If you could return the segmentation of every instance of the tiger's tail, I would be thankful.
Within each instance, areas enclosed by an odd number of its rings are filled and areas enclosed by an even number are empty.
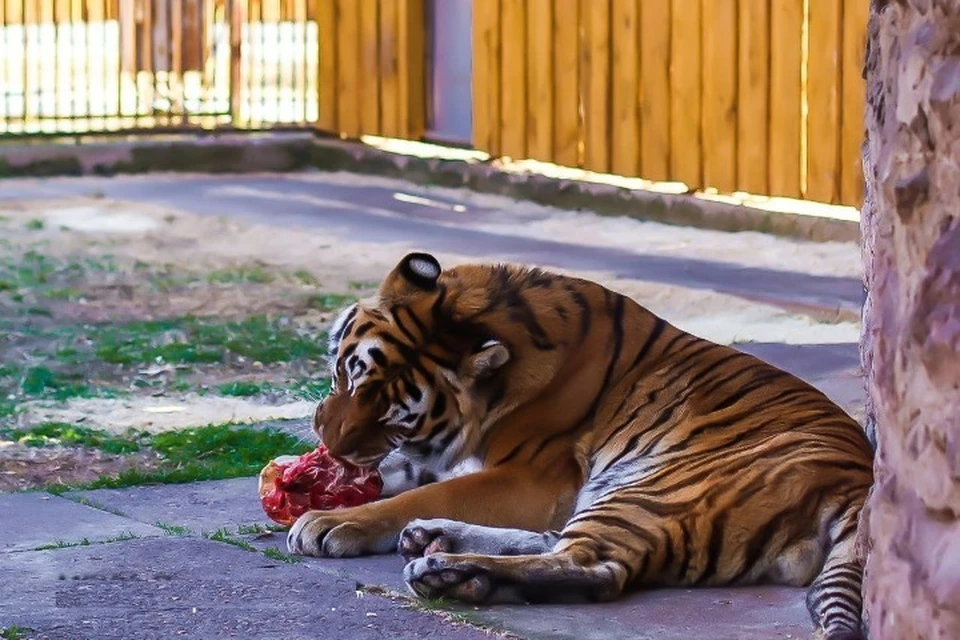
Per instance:
[[[862,619],[862,590],[863,568],[855,550],[860,504],[848,508],[836,521],[831,532],[832,545],[821,571],[808,588],[806,599],[807,608],[817,628],[817,638],[824,640],[866,640]]]

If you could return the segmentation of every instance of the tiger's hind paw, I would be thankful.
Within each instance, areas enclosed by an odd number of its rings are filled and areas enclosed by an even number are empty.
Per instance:
[[[455,561],[450,554],[438,553],[425,557],[417,558],[406,565],[403,572],[405,582],[414,594],[425,599],[448,598],[472,604],[485,604],[493,592],[493,585],[489,575],[485,569],[467,562]]]

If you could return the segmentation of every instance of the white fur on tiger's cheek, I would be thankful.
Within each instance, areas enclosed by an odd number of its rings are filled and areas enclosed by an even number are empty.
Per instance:
[[[383,344],[375,338],[367,338],[358,343],[355,350],[345,359],[344,363],[347,374],[347,391],[353,396],[358,387],[366,381],[375,367],[375,360],[372,353],[378,351],[383,353]]]

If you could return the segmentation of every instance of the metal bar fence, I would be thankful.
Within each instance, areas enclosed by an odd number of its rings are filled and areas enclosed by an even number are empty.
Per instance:
[[[286,128],[311,126],[318,118],[317,84],[319,39],[316,17],[318,0],[7,0],[0,4],[0,136],[71,135],[147,131]]]

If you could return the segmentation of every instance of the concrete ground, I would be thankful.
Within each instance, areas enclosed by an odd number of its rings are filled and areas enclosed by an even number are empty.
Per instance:
[[[499,633],[528,638],[611,638],[702,639],[805,638],[811,636],[801,590],[780,588],[664,590],[635,594],[611,604],[452,609],[441,612],[408,598],[400,580],[401,558],[392,556],[346,560],[302,559],[294,564],[268,549],[283,549],[283,534],[266,531],[253,477],[226,481],[77,492],[59,496],[37,492],[0,495],[0,629],[14,625],[32,630],[26,638],[382,638],[479,638]],[[375,180],[331,182],[302,176],[184,177],[160,175],[118,179],[11,180],[0,183],[0,203],[88,196],[168,207],[204,216],[226,216],[241,221],[376,244],[392,252],[409,247],[484,259],[509,259],[576,271],[613,273],[616,277],[761,303],[808,318],[855,323],[862,292],[856,273],[828,273],[813,259],[805,269],[801,252],[819,250],[816,245],[778,244],[766,252],[743,250],[715,260],[727,247],[651,250],[608,246],[569,234],[561,240],[508,228],[542,224],[551,212],[511,207],[450,193],[424,192],[410,184],[402,191]],[[813,342],[788,331],[768,333],[778,339],[743,340],[736,345],[811,381],[855,415],[864,401],[855,338],[848,329],[836,339]],[[738,234],[720,235],[720,242],[739,243]],[[677,236],[695,236],[699,231],[676,229]],[[573,229],[591,218],[572,218]],[[856,254],[855,244],[840,249]],[[284,424],[295,431],[302,422]]]

